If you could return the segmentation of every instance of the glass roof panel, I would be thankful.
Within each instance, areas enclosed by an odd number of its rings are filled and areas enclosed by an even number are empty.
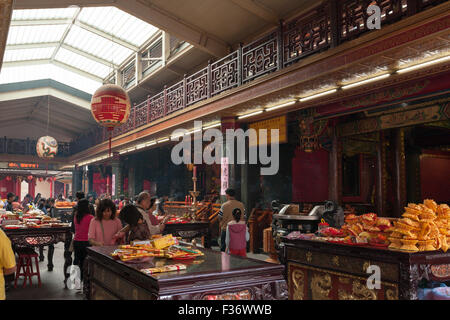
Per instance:
[[[54,59],[72,66],[75,66],[79,69],[98,76],[102,78],[106,77],[112,70],[112,67],[102,64],[66,49],[60,47]]]
[[[130,47],[140,48],[158,29],[151,25],[133,16],[114,7],[71,7],[59,9],[45,9],[13,10],[12,21],[8,34],[7,43],[10,47],[5,50],[4,62],[39,60],[48,60],[50,62],[41,61],[26,65],[10,64],[3,64],[0,76],[0,83],[15,82],[50,78],[91,93],[102,84],[88,75],[92,74],[100,78],[106,78],[112,70],[111,61],[116,65],[121,65],[135,53]],[[83,71],[88,73],[83,77]]]
[[[114,7],[91,7],[89,8],[83,8],[78,17],[78,20],[97,28],[105,32],[114,34],[118,38],[133,44],[136,46],[140,46],[155,33],[159,29],[129,14]]]
[[[73,7],[75,8],[40,9],[13,10],[12,16],[12,20],[29,20],[50,19],[65,19],[72,18],[77,10],[77,8]]]
[[[37,48],[29,49],[5,50],[4,62],[19,61],[29,60],[50,59],[56,47],[57,46],[51,47]]]
[[[0,75],[0,84],[21,82],[26,81],[45,79],[51,79],[91,94],[103,84],[101,82],[91,79],[52,64],[41,64],[39,65],[18,66],[10,67],[2,67],[2,71]]]
[[[127,48],[113,42],[107,39],[74,25],[73,25],[65,40],[65,43],[84,51],[109,61],[112,59],[115,64],[120,64],[131,55],[133,51]]]
[[[36,26],[11,26],[8,33],[7,44],[22,44],[37,43],[56,42],[60,41],[68,25],[38,25]]]

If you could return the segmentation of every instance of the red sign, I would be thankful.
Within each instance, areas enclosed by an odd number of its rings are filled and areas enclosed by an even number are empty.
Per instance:
[[[22,163],[18,163],[10,162],[9,164],[8,162],[8,167],[11,168],[16,168],[33,169],[37,169],[39,168],[39,164]]]

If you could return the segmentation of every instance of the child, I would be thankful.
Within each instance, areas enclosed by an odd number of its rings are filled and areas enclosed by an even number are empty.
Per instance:
[[[109,199],[105,199],[100,201],[99,205],[96,210],[95,219],[92,219],[89,226],[88,237],[90,244],[94,246],[111,246],[116,244],[116,240],[114,236],[122,227],[122,223],[116,216],[116,207],[113,201]]]
[[[120,213],[120,217],[123,221],[127,223],[127,226],[122,229],[116,236],[118,238],[122,238],[122,233],[125,232],[125,242],[128,243],[135,240],[139,240],[143,241],[145,240],[149,240],[151,235],[148,227],[146,223],[138,209],[133,205],[130,204],[123,207]]]
[[[226,234],[226,239],[225,239],[227,251],[230,254],[246,257],[246,244],[249,239],[249,235],[248,228],[245,221],[241,221],[241,217],[242,213],[239,208],[235,208],[232,213],[234,220],[230,221],[227,225]]]

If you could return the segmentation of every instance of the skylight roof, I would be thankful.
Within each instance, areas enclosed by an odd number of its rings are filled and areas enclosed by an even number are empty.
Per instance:
[[[142,47],[145,42],[159,29],[133,16],[114,7],[89,7],[85,8],[71,7],[60,9],[48,9],[14,10],[8,36],[0,78],[0,83],[17,82],[51,78],[92,94],[97,87],[101,85],[104,78]]]

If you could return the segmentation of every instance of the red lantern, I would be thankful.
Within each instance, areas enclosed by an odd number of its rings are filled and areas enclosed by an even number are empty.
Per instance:
[[[42,182],[43,180],[43,178],[41,177],[39,177],[39,181]]]
[[[11,181],[12,180],[11,176],[7,176],[6,179],[6,181]]]
[[[31,175],[27,177],[27,180],[30,181],[33,179],[33,176]]]
[[[112,131],[114,127],[118,126],[126,122],[130,116],[131,104],[130,99],[127,93],[122,87],[112,84],[106,84],[97,89],[91,99],[91,112],[96,122],[103,126],[108,128],[108,131]],[[111,134],[110,132],[109,144],[109,151],[111,155]]]

